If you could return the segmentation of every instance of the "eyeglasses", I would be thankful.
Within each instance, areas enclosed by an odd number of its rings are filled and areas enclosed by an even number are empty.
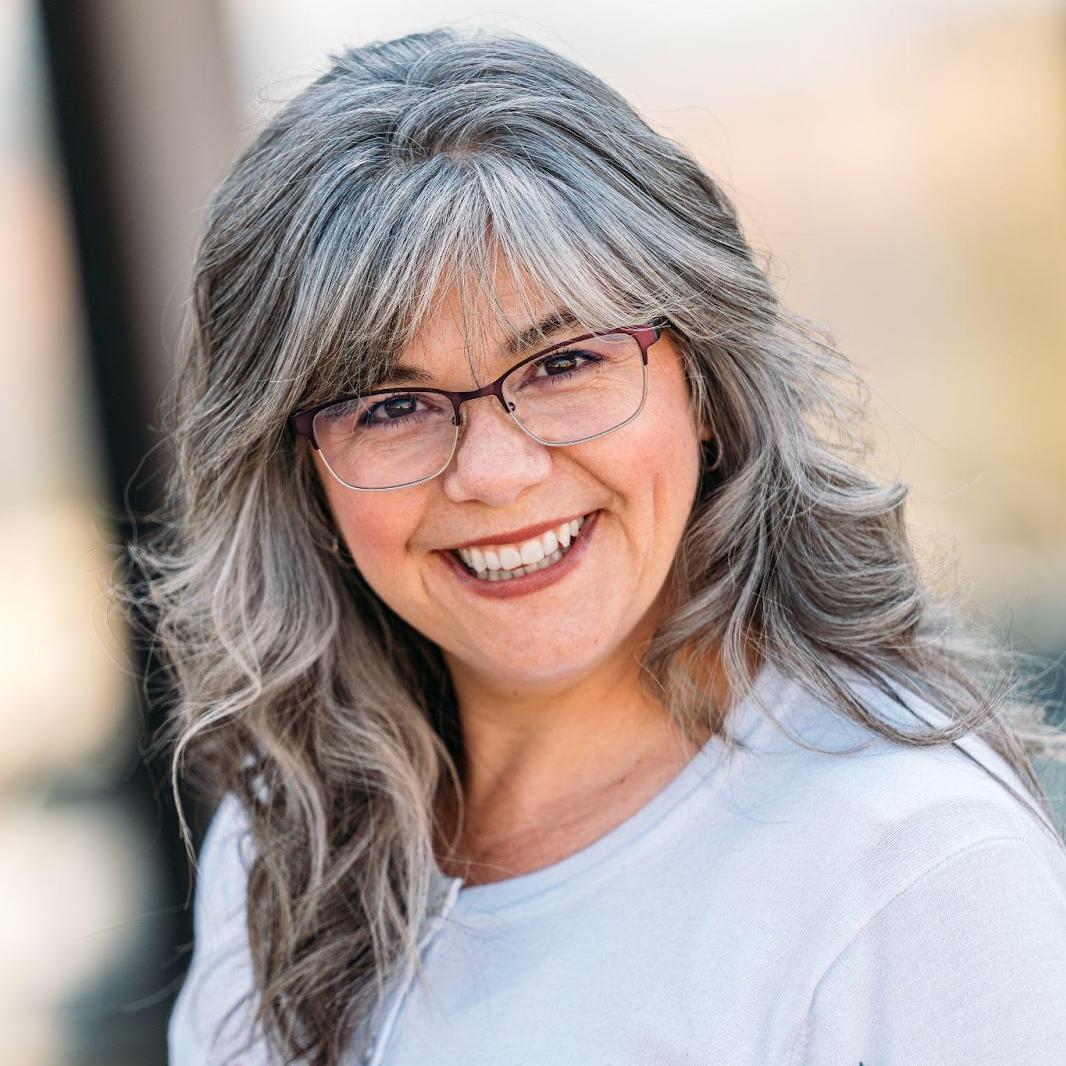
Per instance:
[[[359,491],[384,491],[418,485],[444,472],[454,456],[460,433],[460,409],[466,401],[494,395],[508,415],[525,432],[543,445],[558,447],[581,443],[608,434],[636,418],[646,401],[648,351],[669,324],[661,318],[648,323],[581,335],[549,346],[520,361],[494,381],[478,389],[458,392],[431,388],[386,388],[365,394],[342,397],[289,416],[294,433],[309,437],[332,475],[344,486]]]

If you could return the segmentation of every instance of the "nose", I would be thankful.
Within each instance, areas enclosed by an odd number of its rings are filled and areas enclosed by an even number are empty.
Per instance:
[[[494,506],[503,506],[513,501],[528,487],[544,481],[550,475],[552,464],[551,449],[535,440],[513,421],[502,409],[496,397],[487,396],[468,401],[461,408],[462,423],[455,458],[442,476],[444,493],[454,502],[479,501]]]

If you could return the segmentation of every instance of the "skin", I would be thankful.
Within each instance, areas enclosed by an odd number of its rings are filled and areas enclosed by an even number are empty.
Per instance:
[[[383,493],[351,491],[331,476],[316,451],[313,458],[338,530],[366,581],[393,610],[440,647],[455,683],[465,755],[462,826],[445,789],[438,802],[438,861],[443,871],[473,885],[541,868],[584,847],[629,817],[672,779],[693,754],[664,709],[639,684],[638,654],[662,611],[664,584],[697,491],[701,452],[680,356],[667,332],[649,349],[649,386],[645,408],[634,421],[599,439],[563,448],[546,448],[515,426],[492,397],[470,401],[456,455],[446,472],[420,485]],[[542,590],[511,599],[485,599],[464,589],[436,553],[444,547],[602,508],[585,556],[571,574]],[[498,355],[504,329],[493,326],[472,371],[463,336],[457,295],[441,299],[400,362],[429,370],[438,388],[475,389],[517,361]],[[500,302],[513,324],[527,325],[507,277],[496,282]],[[565,339],[581,331],[570,327],[551,339]],[[538,317],[552,308],[546,303],[534,308]]]

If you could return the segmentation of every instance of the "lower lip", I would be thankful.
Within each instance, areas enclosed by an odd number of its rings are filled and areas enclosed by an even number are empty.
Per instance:
[[[562,579],[576,568],[586,551],[600,512],[595,510],[585,521],[576,540],[560,561],[546,568],[509,579],[491,581],[472,575],[451,551],[437,552],[462,584],[478,595],[489,598],[510,598],[538,591]]]

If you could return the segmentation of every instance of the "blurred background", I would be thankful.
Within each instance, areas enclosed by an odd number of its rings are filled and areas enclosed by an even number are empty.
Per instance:
[[[601,0],[473,5],[459,0],[357,5],[339,0],[0,0],[0,670],[0,1062],[22,1065],[164,1063],[166,1018],[189,957],[188,875],[162,767],[142,757],[163,711],[143,697],[139,656],[106,592],[128,505],[138,514],[150,507],[159,469],[154,406],[171,370],[195,240],[209,191],[269,114],[323,69],[328,51],[450,22],[518,30],[578,59],[627,95],[653,125],[689,146],[735,197],[750,237],[790,305],[827,325],[870,382],[877,473],[911,484],[910,519],[920,553],[939,587],[961,583],[964,610],[1051,665],[1066,651],[1066,195],[1066,11],[1049,0],[676,0],[648,11]]]

